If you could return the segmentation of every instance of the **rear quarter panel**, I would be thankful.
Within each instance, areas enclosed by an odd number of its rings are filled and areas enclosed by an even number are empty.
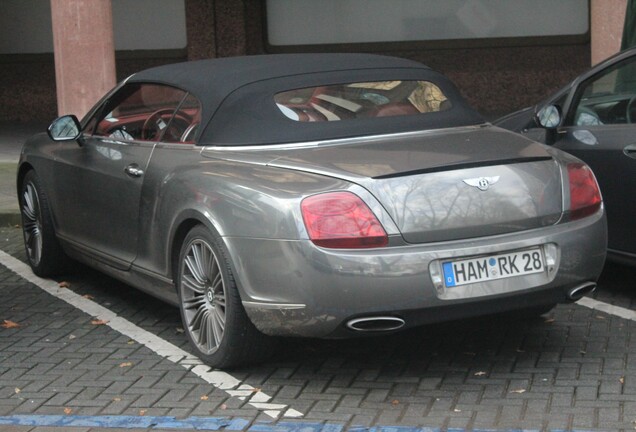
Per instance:
[[[298,240],[305,232],[300,211],[300,202],[304,196],[328,190],[347,190],[352,184],[341,180],[279,168],[268,167],[263,163],[247,163],[200,156],[201,147],[183,146],[157,146],[147,169],[142,195],[140,219],[140,250],[134,266],[171,279],[173,253],[181,248],[179,239],[174,240],[181,227],[187,227],[194,223],[201,223],[216,231],[222,237],[233,237],[290,240]]]

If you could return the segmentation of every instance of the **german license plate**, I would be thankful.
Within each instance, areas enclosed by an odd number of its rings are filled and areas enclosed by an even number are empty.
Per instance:
[[[446,287],[454,287],[479,282],[514,277],[543,272],[545,268],[543,254],[541,248],[534,248],[525,250],[475,258],[452,261],[447,261],[442,263],[444,278]]]

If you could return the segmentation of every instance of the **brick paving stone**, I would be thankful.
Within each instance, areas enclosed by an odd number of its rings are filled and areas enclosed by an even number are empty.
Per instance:
[[[475,412],[474,421],[473,427],[478,428],[485,428],[496,423],[500,414],[498,409],[484,410],[482,409]]]
[[[323,411],[316,412],[310,411],[312,412],[307,413],[304,418],[308,421],[317,421],[321,422],[326,421],[336,422],[349,424],[353,416],[349,414],[331,413],[321,412]],[[382,423],[382,419],[378,418],[378,424],[392,424],[394,423]]]
[[[378,423],[375,415],[354,415],[350,422],[352,428],[369,428]],[[409,422],[409,419],[405,419],[407,424],[418,424],[419,418],[418,419],[414,419]]]
[[[596,410],[587,410],[585,411],[580,411],[572,414],[572,427],[581,429],[584,428],[594,428],[599,427]]]
[[[544,420],[544,430],[557,430],[572,429],[572,416],[567,414],[556,414],[549,417],[549,418]],[[589,430],[590,428],[586,428]]]
[[[460,417],[462,418],[452,417],[451,417],[448,422],[448,428],[457,428],[464,429],[469,427],[472,422],[472,420],[469,416],[469,418]]]

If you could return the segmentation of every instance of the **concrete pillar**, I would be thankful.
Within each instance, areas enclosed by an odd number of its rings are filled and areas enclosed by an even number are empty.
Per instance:
[[[112,11],[111,0],[51,0],[51,5],[58,111],[60,115],[75,114],[80,118],[109,90],[116,84]]]
[[[620,51],[621,42],[627,4],[627,0],[591,0],[591,60],[593,65]]]

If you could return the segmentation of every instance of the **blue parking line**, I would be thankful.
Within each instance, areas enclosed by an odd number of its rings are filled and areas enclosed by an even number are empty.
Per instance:
[[[135,428],[189,430],[268,432],[340,432],[344,431],[353,432],[440,432],[439,428],[396,426],[380,426],[368,427],[356,426],[348,427],[342,424],[296,421],[283,421],[275,423],[264,422],[254,424],[249,420],[236,418],[232,419],[219,417],[190,417],[183,419],[167,416],[118,416],[114,415],[96,416],[62,415],[10,415],[0,417],[0,425],[46,427],[89,427],[131,429]],[[539,429],[471,429],[472,432],[539,432]],[[448,428],[446,432],[465,432],[460,428]],[[549,432],[565,432],[562,430],[552,430]],[[584,432],[574,430],[568,432]]]
[[[317,422],[308,422],[297,421],[293,422],[265,423],[258,423],[249,428],[249,432],[340,432],[345,429],[343,425],[337,424],[328,424]]]
[[[245,430],[251,422],[247,420],[239,419],[192,417],[177,420],[175,417],[163,416],[83,416],[75,415],[11,415],[9,416],[0,416],[0,425],[52,427],[89,427],[110,428],[131,429],[135,428],[158,429],[168,428],[190,430],[218,430],[241,431]]]

